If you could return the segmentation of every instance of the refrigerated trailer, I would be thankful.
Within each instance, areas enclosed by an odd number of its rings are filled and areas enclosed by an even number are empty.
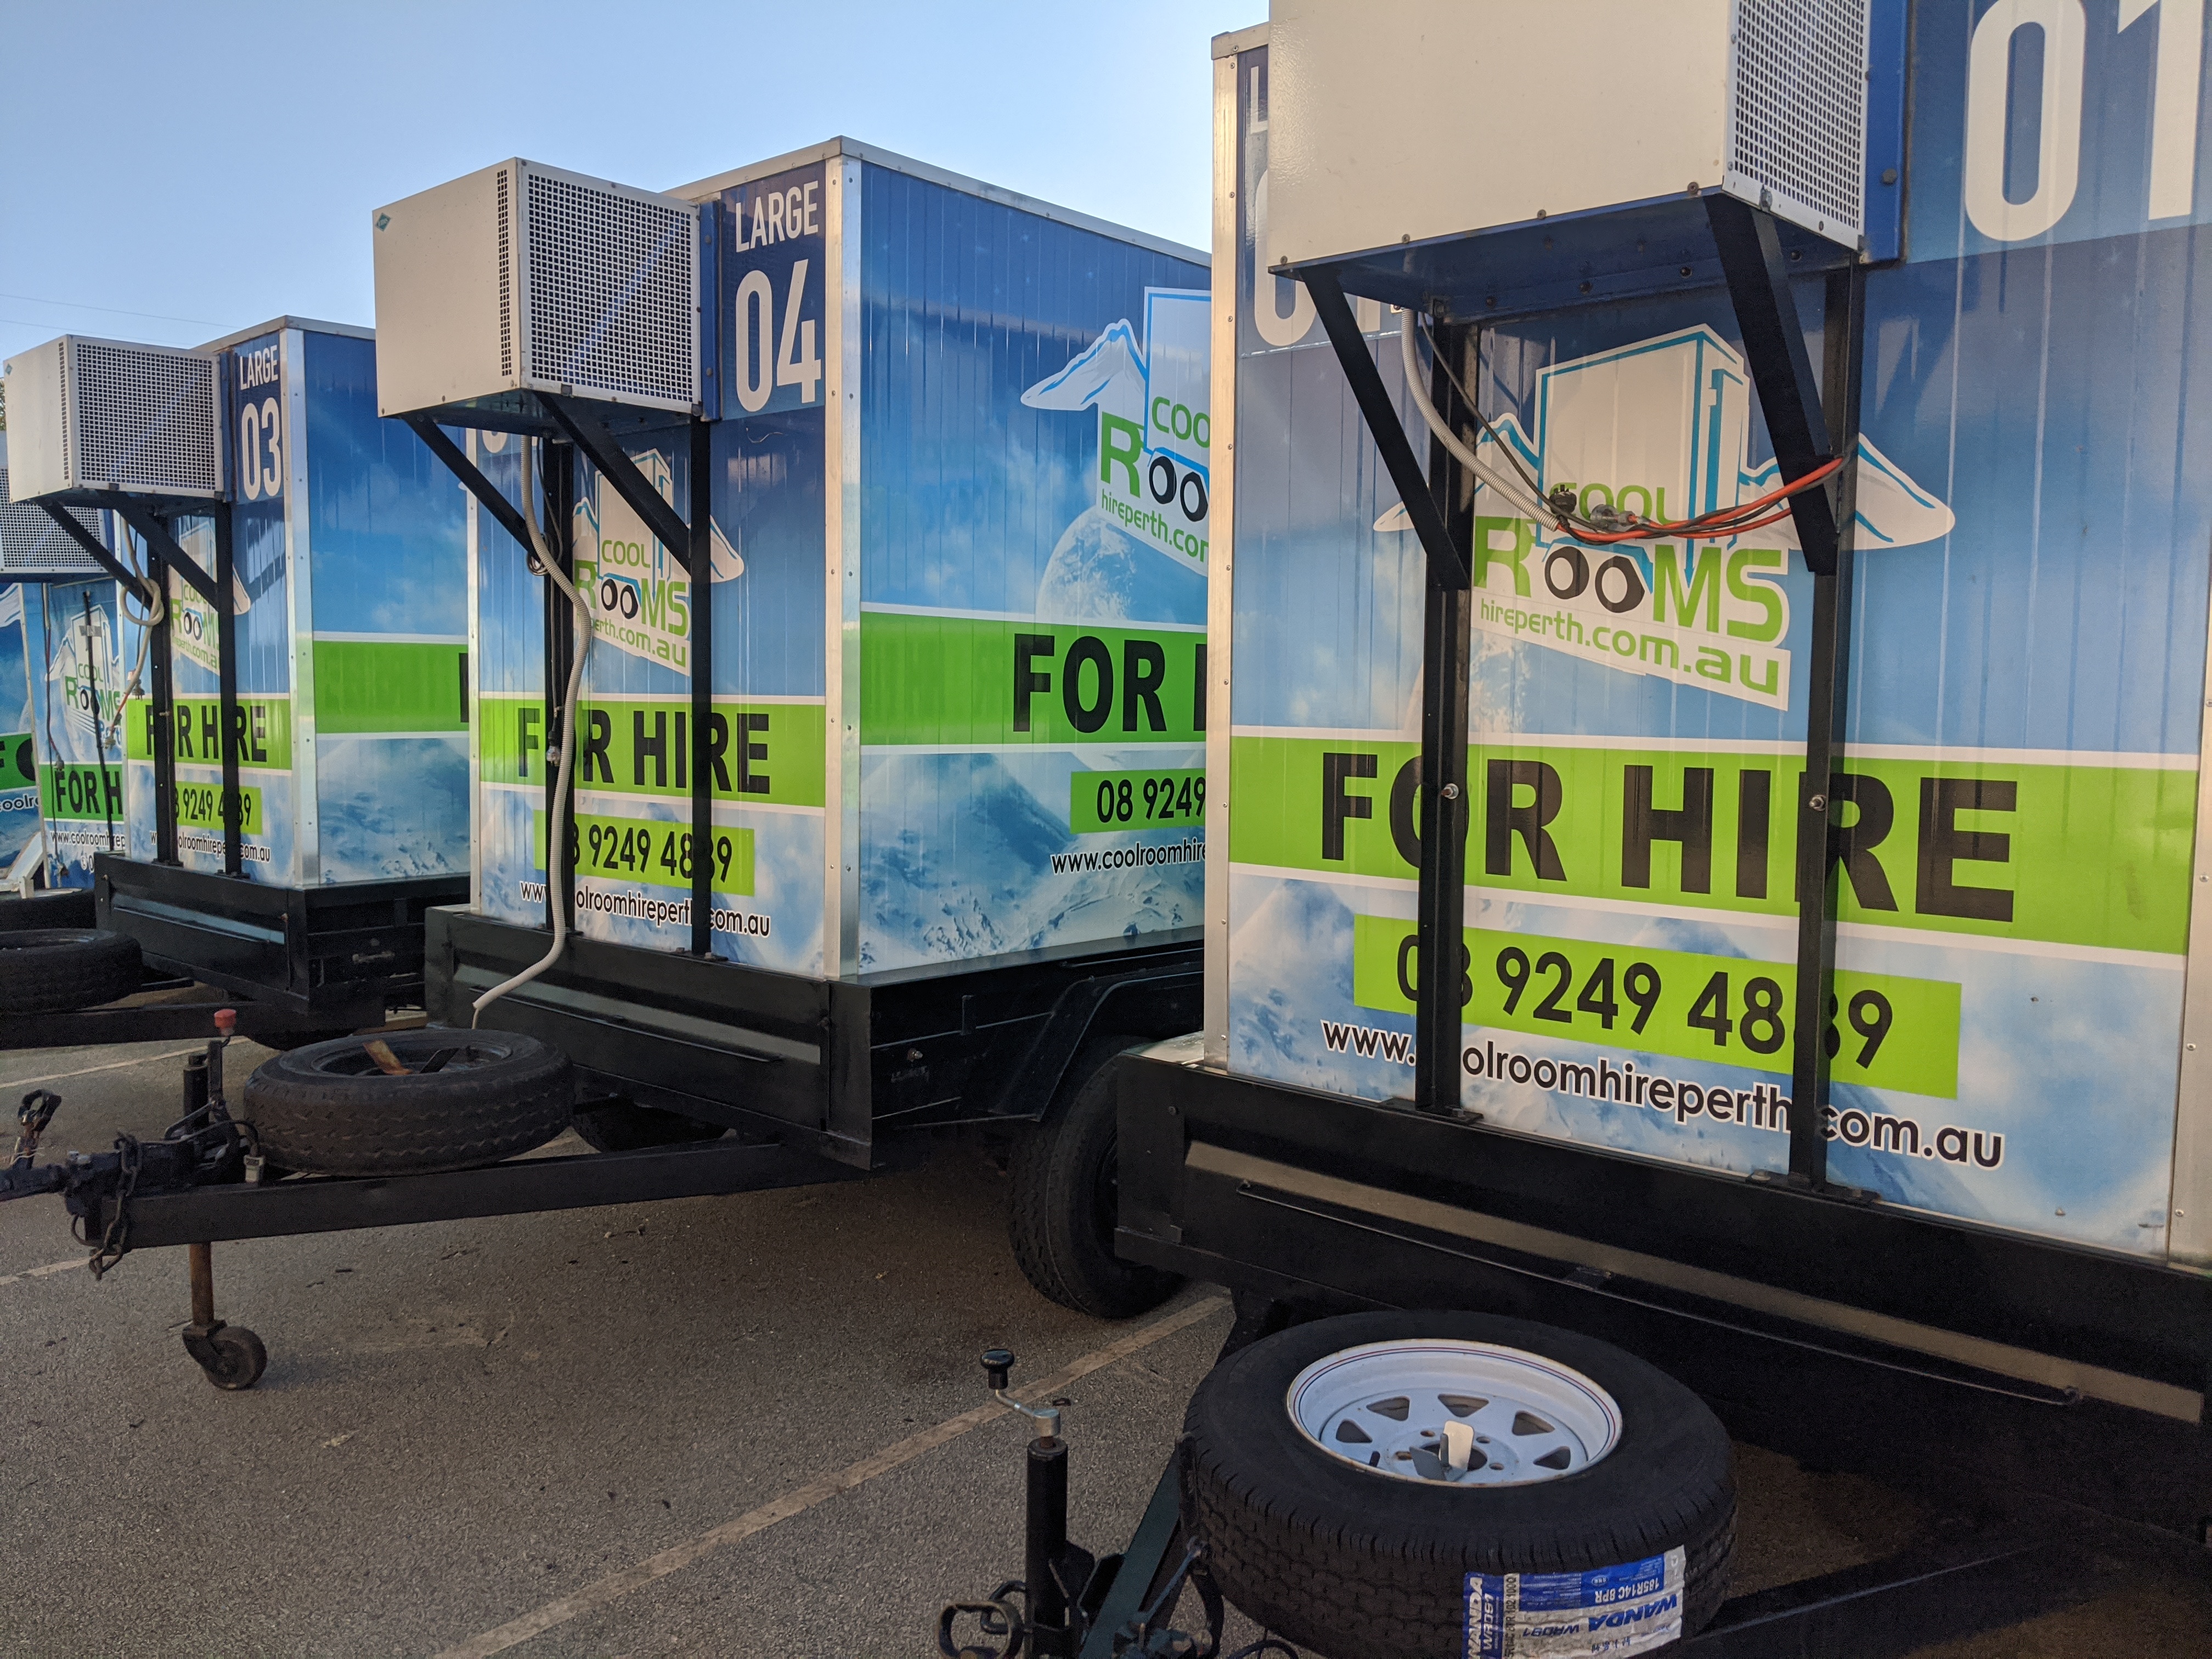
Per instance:
[[[470,901],[431,914],[428,968],[434,1018],[530,1033],[574,1059],[587,1137],[609,1148],[742,1133],[865,1170],[929,1130],[1015,1131],[1063,1105],[1120,1042],[1189,1028],[1198,1016],[1210,426],[1206,255],[842,138],[659,194],[514,160],[375,214],[381,406],[415,425],[472,491],[471,630],[475,851]],[[1080,1249],[1030,1240],[1024,1261],[1053,1294],[1102,1309],[1160,1294],[1163,1281],[1115,1264],[1091,1189],[1111,1171],[1090,1142],[1081,1194],[1047,1206],[1082,1218]],[[1018,1187],[1067,1178],[1052,1158],[1017,1158]],[[432,417],[476,429],[467,446],[430,440]]]
[[[185,1346],[219,1388],[251,1388],[267,1358],[258,1338],[214,1317],[213,1241],[843,1181],[906,1163],[948,1132],[997,1142],[1011,1170],[1014,1253],[1042,1291],[1091,1313],[1126,1316],[1164,1299],[1175,1279],[1114,1257],[1112,1055],[1198,1020],[1210,445],[1205,255],[842,139],[666,194],[512,161],[374,212],[383,443],[432,454],[468,495],[466,679],[426,659],[411,688],[424,707],[458,690],[469,700],[470,901],[427,913],[427,1026],[305,1045],[225,1092],[228,1024],[185,1068],[185,1115],[160,1139],[42,1166],[32,1156],[61,1103],[34,1092],[0,1199],[59,1192],[107,1267],[134,1247],[188,1245],[193,1297]],[[521,1158],[574,1127],[591,1152]],[[317,635],[318,709],[333,690]]]
[[[40,624],[48,659],[33,697],[54,757],[46,768],[49,884],[92,889],[101,927],[137,939],[152,971],[239,999],[250,1032],[299,1037],[374,1024],[422,998],[422,913],[465,892],[468,844],[465,499],[412,433],[376,417],[373,336],[352,326],[284,316],[187,351],[67,336],[18,355],[10,363],[15,535],[41,571]]]
[[[1184,1541],[1255,1620],[1325,1652],[1543,1652],[1898,1653],[2082,1598],[2116,1540],[2197,1561],[2212,1534],[2212,1225],[2205,761],[2212,475],[2204,412],[2203,8],[2119,4],[1354,5],[1276,0],[1269,24],[1215,42],[1215,513],[1204,1029],[1118,1066],[1121,1253],[1235,1289],[1241,1320],[1120,1576],[1085,1601],[1076,1573],[1007,1598],[985,1620],[1103,1656],[1184,1560]],[[1899,1486],[1972,1526],[1882,1563],[1725,1603],[1727,1441],[1736,1437]],[[1671,1434],[1668,1473],[1616,1460]]]

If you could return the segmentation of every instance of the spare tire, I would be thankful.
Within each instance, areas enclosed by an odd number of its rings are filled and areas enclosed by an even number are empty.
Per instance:
[[[137,939],[121,933],[94,929],[40,927],[0,931],[0,1007],[16,1013],[59,1012],[96,1006],[136,993],[143,981],[141,948]]]
[[[253,1124],[264,1156],[285,1169],[305,1173],[356,1176],[453,1170],[493,1163],[544,1144],[567,1128],[573,1109],[574,1073],[567,1056],[532,1037],[514,1032],[422,1029],[335,1039],[279,1054],[258,1068],[246,1084],[244,1115]],[[386,1074],[367,1048],[371,1041],[386,1045],[407,1073]]]
[[[1477,1314],[1381,1312],[1320,1320],[1260,1340],[1223,1363],[1199,1385],[1186,1413],[1183,1510],[1227,1599],[1274,1633],[1328,1654],[1383,1653],[1418,1659],[1535,1650],[1561,1655],[1657,1651],[1699,1630],[1721,1607],[1733,1547],[1735,1502],[1729,1437],[1714,1415],[1690,1390],[1628,1353],[1594,1339],[1525,1322]]]
[[[96,904],[90,888],[64,888],[0,899],[0,931],[16,931],[33,928],[90,929],[97,926]]]

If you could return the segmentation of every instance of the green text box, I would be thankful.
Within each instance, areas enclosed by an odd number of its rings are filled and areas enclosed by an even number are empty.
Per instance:
[[[594,814],[575,816],[574,874],[586,878],[635,881],[648,885],[690,887],[692,835],[689,825]],[[713,890],[740,896],[754,893],[754,832],[749,828],[717,825],[713,833],[716,866],[709,879]],[[546,814],[532,812],[534,854],[539,868],[544,868],[547,856]]]
[[[235,720],[240,763],[244,767],[281,770],[291,768],[291,704],[289,696],[240,696]],[[221,765],[220,699],[180,696],[174,699],[174,759],[184,765]],[[126,708],[126,756],[134,761],[153,758],[149,733],[150,703],[135,698]]]
[[[33,735],[28,733],[0,735],[0,790],[16,789],[36,786],[37,770]]]
[[[1873,925],[2177,954],[2186,951],[2197,786],[2194,770],[1948,759],[1931,750],[1924,759],[1849,757],[1842,769],[1851,873],[1840,880],[1839,919]],[[1794,868],[1802,762],[1795,756],[1717,749],[1706,752],[1528,745],[1471,747],[1467,880],[1470,887],[1775,915],[1795,915]],[[1241,736],[1232,743],[1231,858],[1240,863],[1413,880],[1417,874],[1413,743]],[[1701,799],[1711,823],[1703,860],[1685,861],[1680,815]]]
[[[1471,1024],[1789,1075],[1791,1067],[1790,1020],[1796,976],[1794,964],[1468,928],[1462,995],[1465,1018]],[[1830,1033],[1832,1076],[1838,1081],[1955,1099],[1961,991],[1957,983],[1838,970]],[[1398,919],[1355,915],[1353,1000],[1362,1007],[1411,1014],[1419,971],[1414,924]]]
[[[225,817],[222,811],[223,792],[218,784],[179,781],[175,783],[176,819],[179,826],[220,829],[225,827]],[[257,836],[264,832],[263,792],[258,787],[242,787],[238,793],[245,811],[240,827],[242,835]]]
[[[467,727],[466,647],[453,643],[318,640],[313,646],[315,713],[319,730],[325,734],[463,731]]]
[[[50,821],[71,820],[122,821],[125,815],[122,766],[113,764],[74,763],[41,767],[40,774],[41,814]]]
[[[861,615],[861,736],[865,744],[918,746],[1034,744],[1046,747],[1096,744],[1193,743],[1204,738],[1205,635],[1199,632],[866,611]]]
[[[712,786],[714,799],[734,803],[821,806],[824,801],[825,715],[822,703],[757,704],[716,702],[712,735],[718,757]],[[580,711],[574,776],[577,789],[689,799],[690,707],[685,700],[588,700]],[[479,700],[479,763],[483,781],[544,786],[557,765],[557,750],[549,758],[544,749],[544,704],[538,698],[486,696]]]
[[[1079,834],[1196,826],[1203,823],[1206,781],[1203,769],[1163,769],[1157,770],[1077,771],[1071,777],[1071,825]]]

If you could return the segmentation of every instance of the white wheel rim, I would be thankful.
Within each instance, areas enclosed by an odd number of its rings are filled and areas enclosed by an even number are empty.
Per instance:
[[[1364,1345],[1332,1353],[1306,1368],[1291,1382],[1285,1401],[1291,1421],[1315,1445],[1334,1458],[1389,1478],[1471,1488],[1534,1484],[1569,1475],[1599,1462],[1620,1442],[1620,1411],[1608,1393],[1580,1372],[1539,1354],[1492,1344],[1444,1339],[1417,1339]]]

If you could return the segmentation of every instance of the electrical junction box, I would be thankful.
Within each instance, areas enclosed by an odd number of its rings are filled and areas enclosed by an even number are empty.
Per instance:
[[[529,392],[542,392],[688,416],[702,405],[700,214],[693,203],[513,159],[376,210],[372,216],[378,337],[377,374],[382,416],[467,408],[474,426],[535,422]]]
[[[208,353],[65,335],[16,355],[7,364],[8,411],[13,442],[10,500],[17,503],[111,489],[153,497],[216,498],[222,493],[223,460],[222,402],[216,363]]]
[[[1270,174],[1261,262],[1272,270],[1358,260],[1377,276],[1427,274],[1421,301],[1460,285],[1437,245],[1644,210],[1638,225],[1582,228],[1650,250],[1650,265],[1689,257],[1668,240],[1680,227],[1704,232],[1698,196],[1717,189],[1763,208],[1844,252],[1884,258],[1896,252],[1905,31],[1899,0],[1550,0],[1540,7],[1503,0],[1273,0],[1271,9]],[[1461,252],[1486,266],[1478,280],[1492,299],[1523,250],[1510,241]],[[1347,289],[1401,302],[1406,296],[1346,274]],[[1530,255],[1556,252],[1551,240],[1524,239]]]

